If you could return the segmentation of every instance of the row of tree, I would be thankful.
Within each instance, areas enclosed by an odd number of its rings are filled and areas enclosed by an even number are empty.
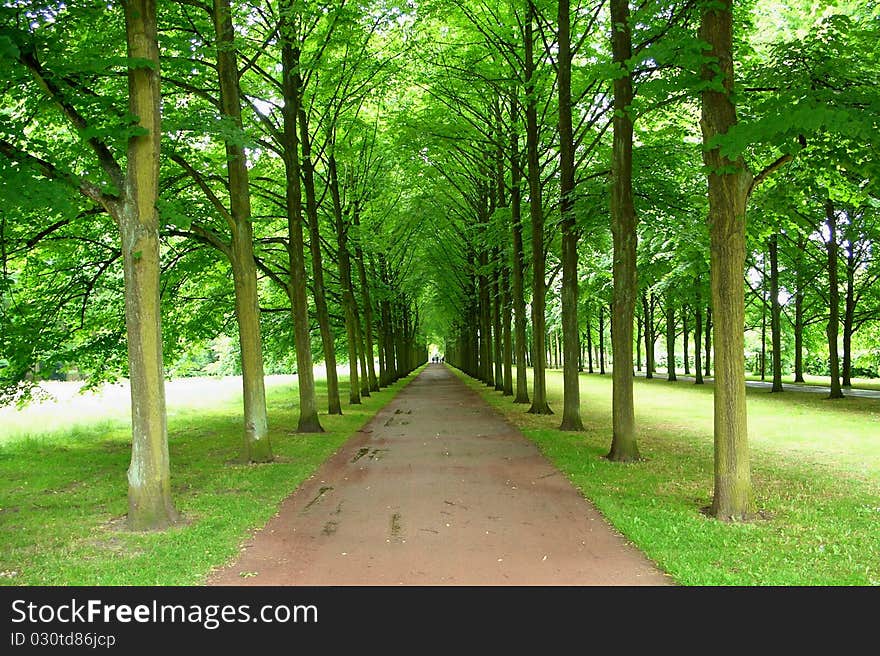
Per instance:
[[[558,317],[564,390],[561,430],[581,430],[578,378],[588,308],[603,322],[608,301],[613,366],[613,438],[608,458],[624,462],[639,459],[632,390],[635,350],[643,338],[648,372],[653,370],[653,346],[660,331],[666,332],[667,362],[674,362],[680,316],[696,330],[695,341],[710,343],[696,370],[715,365],[715,489],[711,513],[724,520],[746,518],[754,512],[748,457],[745,394],[746,289],[770,315],[774,388],[781,390],[782,308],[792,310],[797,353],[802,353],[805,326],[825,320],[834,396],[839,396],[838,345],[839,270],[848,270],[845,353],[850,354],[853,329],[877,319],[876,184],[877,72],[866,65],[876,31],[876,10],[857,3],[830,9],[817,17],[807,5],[767,10],[785,25],[770,25],[777,39],[765,43],[753,23],[765,29],[769,19],[756,8],[724,2],[652,2],[633,7],[625,0],[571,4],[564,1],[459,5],[458,23],[445,19],[452,48],[440,47],[424,87],[453,117],[441,133],[434,116],[425,117],[425,153],[450,201],[443,239],[458,242],[458,274],[439,283],[456,285],[446,346],[452,363],[539,413],[551,413],[546,397],[547,295],[560,273]],[[734,59],[744,65],[746,84],[735,84]],[[531,400],[526,387],[526,361],[534,368]],[[784,242],[788,261],[780,270],[779,243]]]
[[[13,210],[3,214],[2,375],[7,397],[20,394],[46,363],[73,364],[96,382],[121,374],[129,377],[132,395],[132,456],[129,471],[129,525],[135,529],[159,529],[178,520],[171,493],[162,356],[224,331],[238,333],[243,384],[243,461],[272,461],[263,375],[263,311],[278,317],[275,349],[289,348],[292,331],[299,396],[298,432],[322,432],[313,369],[313,332],[318,332],[327,378],[328,413],[342,414],[337,370],[339,343],[348,359],[350,404],[397,380],[428,359],[419,314],[418,281],[412,285],[412,229],[391,214],[407,211],[374,190],[400,173],[382,151],[377,104],[392,75],[403,28],[394,7],[363,14],[353,3],[186,1],[127,0],[116,5],[28,1],[0,8],[4,120],[0,144],[4,200]],[[163,347],[162,301],[172,325]],[[112,308],[124,314],[124,332],[114,327]]]

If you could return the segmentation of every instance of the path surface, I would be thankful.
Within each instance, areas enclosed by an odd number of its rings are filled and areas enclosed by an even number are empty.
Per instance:
[[[671,580],[609,527],[592,505],[539,452],[537,448],[454,375],[445,365],[430,365],[293,494],[284,501],[278,514],[251,539],[236,563],[211,575],[209,584],[234,585],[443,585],[671,584]]]

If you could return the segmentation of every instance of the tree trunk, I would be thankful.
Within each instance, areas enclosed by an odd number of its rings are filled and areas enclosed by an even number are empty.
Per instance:
[[[778,235],[774,232],[769,239],[769,251],[771,271],[770,276],[771,325],[772,337],[772,373],[773,377],[772,392],[782,392],[781,345],[781,306],[779,302],[779,279],[778,256]]]
[[[544,221],[541,194],[541,171],[539,157],[539,132],[534,78],[535,72],[533,23],[535,19],[535,8],[530,0],[525,23],[525,88],[527,100],[526,111],[526,123],[529,199],[532,239],[532,300],[531,304],[533,351],[533,400],[528,412],[534,414],[553,414],[547,401],[545,373],[546,362],[545,329],[545,317],[546,287],[545,280]]]
[[[587,320],[587,330],[586,335],[587,343],[588,365],[588,373],[594,373],[593,356],[593,345],[591,325],[591,318],[588,313]]]
[[[695,312],[695,341],[694,358],[695,384],[704,385],[702,368],[701,347],[702,339],[703,323],[702,306],[698,300]]]
[[[629,19],[629,0],[611,0],[610,7],[612,31],[611,37],[613,61],[622,73],[613,83],[614,105],[610,208],[613,243],[613,287],[611,339],[614,356],[612,402],[612,445],[607,457],[614,461],[631,461],[639,459],[636,435],[633,394],[633,319],[638,288],[636,263],[637,241],[637,223],[632,193],[632,168],[633,122],[629,113],[633,98],[632,77],[625,64],[633,56]]]
[[[311,156],[311,142],[308,130],[307,115],[301,106],[298,113],[302,151],[302,168],[306,202],[306,216],[308,220],[309,244],[312,263],[312,280],[314,292],[315,311],[321,337],[326,373],[328,400],[328,414],[333,415],[341,415],[342,411],[340,398],[334,337],[332,332],[326,298],[326,290],[324,281],[323,260],[320,242],[319,220],[314,178],[314,166]],[[295,75],[300,78],[299,71]]]
[[[708,172],[709,222],[711,249],[710,261],[712,304],[714,309],[715,375],[714,396],[715,488],[710,513],[721,520],[745,519],[753,514],[753,506],[748,447],[744,359],[744,323],[745,209],[752,178],[741,157],[734,161],[722,156],[719,146],[710,147],[717,136],[726,134],[737,122],[735,108],[730,98],[734,81],[732,0],[720,0],[703,8],[699,37],[710,46],[706,54],[713,62],[704,64],[702,74],[705,81],[721,79],[722,89],[709,85],[702,93],[702,110],[701,125],[704,145],[703,158]]]
[[[563,409],[560,430],[571,431],[580,431],[584,430],[580,412],[580,401],[578,368],[579,332],[578,307],[578,231],[576,227],[574,208],[575,174],[574,139],[572,121],[571,92],[571,66],[572,62],[570,24],[570,0],[558,0],[558,33],[557,82],[559,105],[559,154],[562,261],[561,314],[562,335]]]
[[[842,374],[842,386],[849,389],[852,385],[852,337],[854,330],[855,298],[854,289],[854,282],[856,267],[855,253],[852,240],[848,240],[849,247],[846,252],[846,277],[845,308],[843,324],[843,351]]]
[[[354,213],[354,224],[358,230],[358,238],[355,244],[355,259],[359,274],[359,279],[364,310],[365,344],[365,354],[367,366],[368,391],[379,391],[380,387],[376,376],[375,367],[373,326],[374,322],[372,300],[361,241],[359,210]]]
[[[510,280],[510,270],[508,266],[504,266],[501,283],[503,294],[502,300],[503,306],[502,318],[503,330],[503,396],[513,396],[513,349],[511,325],[513,320],[512,315]]]
[[[794,323],[795,351],[795,371],[794,382],[799,383],[805,382],[803,375],[803,344],[804,322],[804,310],[803,306],[805,291],[805,278],[803,270],[803,255],[806,245],[806,241],[803,235],[799,231],[798,238],[798,255],[796,265],[795,321]]]
[[[129,137],[127,148],[127,170],[117,221],[121,236],[124,271],[125,309],[132,416],[132,450],[128,476],[128,527],[133,530],[158,530],[173,524],[180,518],[172,502],[166,419],[160,307],[160,274],[157,201],[158,197],[160,141],[160,79],[155,0],[132,0],[124,5],[128,56],[131,60],[150,61],[151,65],[132,65],[128,72],[129,110],[145,133]]]
[[[494,390],[503,392],[504,388],[502,355],[503,351],[502,343],[503,339],[501,325],[501,294],[499,282],[499,274],[497,266],[493,269],[492,280],[492,312],[493,334],[493,344],[494,350],[493,354],[494,366]],[[500,261],[500,256],[496,248],[493,259],[495,263]]]
[[[687,318],[688,316],[688,307],[684,306],[681,312],[683,333],[683,355],[684,375],[690,375],[689,354],[689,334]]]
[[[677,379],[676,373],[675,350],[675,339],[676,335],[675,314],[675,309],[672,301],[667,298],[666,305],[666,344],[667,366],[667,380],[674,383]]]
[[[642,296],[642,300],[644,328],[645,354],[645,365],[646,379],[652,379],[654,370],[653,327],[653,321],[651,309],[648,299],[647,292],[643,292]]]
[[[605,375],[605,340],[604,342],[605,332],[604,304],[601,304],[599,310],[599,358],[600,374]]]
[[[481,379],[487,386],[494,387],[493,346],[489,283],[486,271],[488,264],[488,256],[484,247],[479,254],[479,268],[478,281],[480,312],[480,354],[481,360],[480,367]]]
[[[335,156],[331,153],[328,159],[328,170],[330,181],[330,187],[337,241],[337,260],[340,285],[341,289],[348,350],[349,376],[349,402],[353,405],[361,404],[361,393],[360,378],[358,372],[358,358],[359,330],[355,307],[355,302],[352,284],[350,258],[347,242],[348,225],[342,210],[337,168]]]
[[[762,318],[761,327],[761,348],[759,362],[759,370],[761,381],[764,381],[766,377],[766,331],[767,326],[766,313],[767,306],[766,293],[766,282],[767,278],[766,271],[766,259],[762,264],[761,289],[761,314]]]
[[[637,332],[635,341],[636,353],[636,365],[637,371],[642,371],[642,365],[641,346],[642,338],[642,321],[641,317],[637,315],[636,318]]]
[[[526,313],[524,295],[524,257],[521,210],[521,170],[519,156],[517,125],[518,99],[512,94],[510,100],[510,119],[511,123],[510,142],[511,190],[511,216],[512,250],[511,258],[512,292],[516,354],[516,385],[514,403],[521,404],[530,404],[527,382],[527,366]]]
[[[299,51],[295,43],[297,38],[289,22],[289,11],[282,13],[280,28],[282,39],[282,65],[284,105],[283,110],[284,147],[283,151],[286,179],[286,204],[289,236],[288,249],[290,276],[288,291],[292,307],[300,407],[300,411],[297,432],[323,432],[318,416],[309,329],[302,214],[302,199],[297,122],[301,100],[296,73],[299,69]]]
[[[826,245],[829,282],[829,317],[826,329],[829,348],[830,372],[830,399],[843,398],[840,381],[840,374],[838,348],[839,320],[838,250],[836,226],[836,213],[833,203],[830,199],[825,201],[826,223],[828,234],[828,240]]]
[[[707,306],[706,311],[705,342],[705,375],[710,377],[711,373],[712,334],[712,329],[714,328],[712,320],[712,311],[711,306]]]
[[[225,143],[229,191],[232,240],[228,254],[232,266],[236,316],[238,327],[241,358],[244,414],[244,429],[242,459],[246,462],[271,462],[273,457],[269,436],[264,379],[258,290],[253,248],[253,233],[248,173],[245,150],[242,145],[227,139]],[[238,130],[242,129],[238,71],[234,39],[234,31],[229,0],[214,0],[214,18],[217,43],[217,68],[222,112]]]

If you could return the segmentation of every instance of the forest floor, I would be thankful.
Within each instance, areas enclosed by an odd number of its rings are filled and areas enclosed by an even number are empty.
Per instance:
[[[240,558],[209,578],[211,583],[225,585],[372,585],[504,585],[668,584],[672,581],[614,531],[561,473],[525,437],[442,364],[429,366],[281,505],[279,512],[246,546]]]

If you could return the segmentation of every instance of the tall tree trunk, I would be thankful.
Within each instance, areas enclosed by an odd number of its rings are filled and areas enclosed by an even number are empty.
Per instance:
[[[712,334],[713,325],[712,318],[712,310],[711,305],[706,307],[705,345],[705,375],[710,377],[711,373]]]
[[[653,326],[653,322],[652,313],[647,292],[643,292],[642,296],[642,300],[644,328],[645,354],[645,365],[646,379],[652,379],[654,371]]]
[[[343,214],[338,177],[337,164],[332,152],[328,159],[328,170],[330,181],[330,187],[337,241],[337,258],[348,349],[349,373],[349,402],[353,405],[361,404],[361,394],[360,377],[358,373],[358,365],[359,329],[352,284],[350,258],[347,241],[348,224]]]
[[[380,277],[386,288],[386,292],[382,297],[380,303],[381,320],[383,328],[382,339],[387,377],[383,386],[390,385],[400,378],[400,373],[394,355],[394,337],[391,305],[387,291],[389,284],[386,257],[381,252],[378,256]]]
[[[667,381],[672,382],[677,380],[676,372],[675,349],[676,326],[675,321],[675,308],[672,300],[667,298],[666,303],[666,344],[667,366]]]
[[[591,317],[588,313],[587,318],[587,331],[586,336],[587,342],[588,364],[588,373],[594,373],[593,356],[593,345],[591,323]]]
[[[694,358],[695,384],[701,385],[704,384],[703,378],[702,365],[701,349],[703,326],[703,318],[701,301],[698,300],[695,309],[695,339]]]
[[[604,342],[605,332],[604,304],[600,304],[599,313],[599,360],[600,374],[604,375],[606,373],[605,368],[605,340]]]
[[[358,238],[355,244],[355,259],[359,274],[359,279],[364,311],[365,354],[367,366],[368,391],[379,391],[379,383],[376,376],[375,368],[373,327],[374,323],[372,299],[367,275],[363,249],[361,245],[360,218],[360,212],[356,211],[354,215],[354,224],[358,230]]]
[[[826,245],[829,282],[829,318],[826,328],[829,350],[830,380],[830,399],[843,398],[840,381],[840,374],[838,348],[839,322],[838,244],[836,226],[836,213],[833,202],[829,199],[825,201],[826,223],[828,234],[828,240]]]
[[[575,166],[571,98],[571,67],[572,61],[570,23],[570,0],[558,0],[558,33],[557,82],[559,105],[560,206],[561,210],[562,272],[561,305],[563,387],[563,409],[560,430],[571,431],[580,431],[584,430],[580,412],[580,399],[577,355],[579,347],[578,292],[578,234],[574,212]]]
[[[640,316],[636,317],[637,332],[635,341],[636,353],[636,365],[637,371],[642,371],[641,340],[642,342],[642,320]]]
[[[681,318],[682,316],[683,340],[683,353],[684,375],[690,375],[689,354],[689,330],[687,318],[688,318],[688,306],[684,305],[682,309]]]
[[[517,126],[518,114],[518,99],[511,93],[510,104],[510,120],[511,124],[510,139],[511,195],[511,217],[512,249],[511,258],[512,292],[516,354],[516,383],[514,403],[521,404],[530,404],[527,382],[527,363],[526,314],[524,294],[524,256],[521,209],[522,205],[521,192],[521,173]]]
[[[612,177],[610,202],[613,243],[613,286],[611,339],[614,356],[612,402],[612,443],[608,458],[614,461],[630,461],[639,459],[636,435],[633,393],[633,319],[638,288],[636,263],[637,241],[637,223],[632,193],[632,169],[633,123],[629,113],[633,97],[632,77],[625,63],[633,56],[629,19],[629,0],[611,0],[610,7],[612,32],[611,37],[613,61],[622,73],[613,83],[614,107],[611,173]]]
[[[714,310],[715,376],[714,397],[715,487],[710,513],[721,520],[743,519],[753,514],[753,506],[748,447],[744,359],[744,317],[745,215],[748,193],[753,179],[741,158],[730,160],[722,155],[718,146],[710,146],[718,136],[726,134],[737,122],[735,108],[730,98],[734,81],[732,0],[721,0],[703,7],[699,37],[710,46],[705,55],[713,60],[703,65],[703,80],[720,80],[723,87],[709,86],[702,92],[702,113],[701,124],[704,146],[703,157],[708,173],[709,221],[711,249],[710,261],[712,302]]]
[[[795,320],[794,324],[795,350],[795,370],[794,383],[805,383],[803,375],[803,350],[804,316],[805,276],[803,270],[803,256],[806,245],[805,237],[799,231],[797,240],[798,253],[796,265]]]
[[[480,333],[481,379],[487,386],[494,387],[493,348],[490,292],[488,277],[486,273],[488,266],[488,256],[485,249],[481,249],[479,256],[479,268],[478,281],[480,312]]]
[[[288,252],[290,275],[288,291],[292,307],[300,409],[297,432],[323,432],[318,416],[309,329],[303,231],[301,175],[299,159],[299,143],[297,123],[301,99],[296,73],[299,69],[299,53],[297,37],[290,22],[292,8],[282,13],[280,28],[282,43],[282,67],[284,106],[282,111],[283,115],[284,145],[283,155],[286,179],[286,205],[289,231]]]
[[[762,382],[766,377],[766,344],[767,322],[767,316],[766,283],[767,279],[766,266],[766,258],[762,263],[761,290],[761,314],[762,318],[761,325],[761,348],[759,362],[759,373]]]
[[[503,396],[513,396],[513,353],[512,332],[511,325],[513,320],[512,309],[510,283],[510,268],[507,266],[503,266],[501,283],[502,291],[502,301],[503,309],[502,313],[503,337]]]
[[[849,247],[846,252],[846,279],[845,308],[843,324],[843,351],[842,374],[842,386],[849,389],[852,385],[852,338],[854,330],[855,299],[854,282],[856,267],[856,262],[854,248],[852,240],[848,240]]]
[[[124,187],[117,220],[122,242],[125,296],[125,310],[132,413],[132,450],[128,476],[128,527],[134,530],[162,529],[176,522],[179,516],[172,502],[166,419],[160,309],[160,275],[157,201],[158,197],[160,140],[160,79],[155,0],[132,0],[124,4],[128,56],[131,60],[150,61],[150,66],[132,64],[128,71],[129,113],[137,117],[144,134],[130,136],[127,146],[127,167]]]
[[[533,351],[533,396],[529,414],[553,414],[547,401],[545,371],[546,364],[545,327],[545,306],[546,302],[544,224],[541,191],[541,171],[539,157],[539,130],[537,116],[537,100],[535,96],[535,73],[533,24],[535,19],[535,8],[531,0],[529,0],[525,26],[525,61],[526,123],[529,199],[532,239],[532,300],[531,304]]]
[[[309,242],[312,265],[312,280],[314,292],[315,311],[321,337],[326,373],[328,400],[328,414],[333,415],[341,415],[342,411],[340,398],[334,337],[330,324],[330,318],[327,306],[318,212],[314,176],[314,164],[311,157],[311,141],[309,133],[306,113],[301,106],[298,113],[302,154],[302,171],[306,202],[306,215],[308,222]],[[300,72],[294,74],[300,79]]]
[[[503,379],[502,345],[503,341],[501,321],[501,292],[499,282],[499,275],[498,268],[495,266],[492,276],[492,313],[493,335],[493,344],[494,350],[493,354],[494,366],[494,390],[503,392],[504,388]],[[496,248],[493,260],[499,262],[500,256]]]
[[[772,340],[772,373],[773,377],[772,392],[782,392],[781,345],[781,306],[779,302],[779,279],[778,256],[778,233],[773,233],[770,237],[769,245],[770,267],[771,265],[770,281],[771,322]]]
[[[228,138],[225,143],[227,166],[232,238],[229,254],[233,272],[233,281],[241,357],[244,415],[244,431],[242,457],[245,462],[268,462],[274,460],[269,437],[264,378],[258,290],[253,248],[253,235],[248,172],[244,147]],[[242,130],[241,105],[234,31],[229,0],[214,0],[214,19],[217,44],[217,67],[222,113],[238,130]]]

